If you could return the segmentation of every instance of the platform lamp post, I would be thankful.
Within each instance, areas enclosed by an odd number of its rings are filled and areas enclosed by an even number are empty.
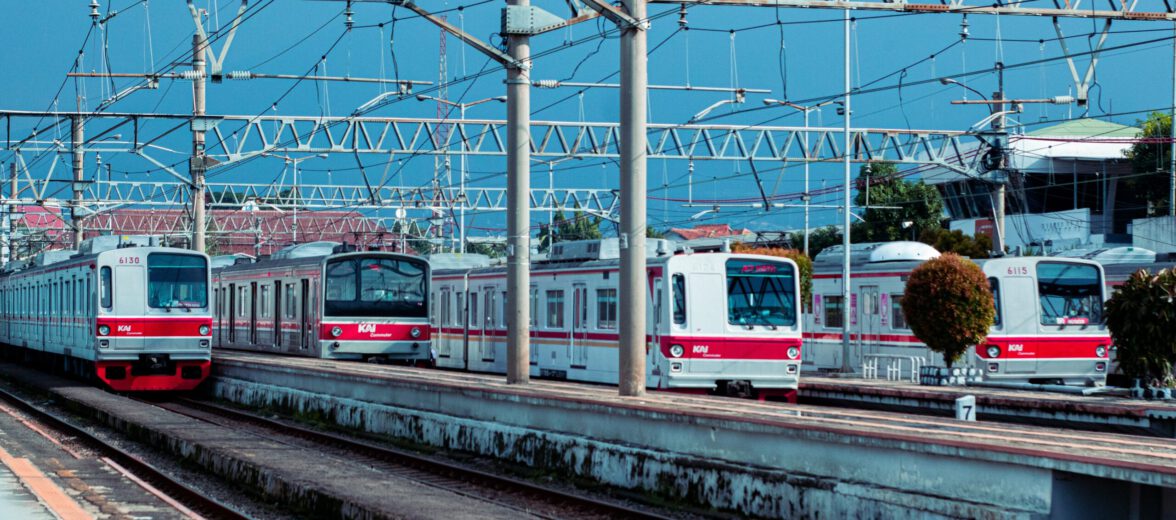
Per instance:
[[[461,199],[459,209],[459,252],[464,254],[466,250],[466,237],[465,210],[468,203],[466,199],[466,179],[467,175],[466,166],[466,144],[462,135],[463,140],[460,161],[460,193]],[[433,101],[455,107],[459,109],[461,122],[465,120],[465,112],[467,108],[492,101],[507,103],[507,96],[498,96],[465,103],[455,102],[444,99],[418,93],[415,98],[419,101]]]
[[[803,134],[802,142],[805,150],[804,155],[804,194],[803,198],[804,206],[804,226],[803,251],[805,255],[809,257],[810,211],[809,205],[811,200],[810,191],[810,166],[809,155],[811,151],[809,147],[809,114],[814,110],[818,110],[822,107],[837,102],[833,100],[828,100],[815,105],[805,106],[782,100],[770,99],[764,99],[763,103],[770,106],[775,105],[790,107],[803,113],[805,130]]]
[[[292,211],[292,240],[293,244],[298,244],[298,207],[302,203],[299,179],[299,164],[304,161],[319,158],[325,159],[329,154],[323,153],[310,156],[300,157],[295,158],[289,156],[264,152],[260,155],[264,157],[273,157],[282,159],[288,164],[292,165],[293,173],[293,183],[292,194],[293,198]]]

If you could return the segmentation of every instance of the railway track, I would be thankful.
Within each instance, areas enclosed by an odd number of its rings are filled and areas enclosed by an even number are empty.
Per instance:
[[[206,496],[202,493],[170,477],[164,472],[64,419],[29,402],[19,396],[0,387],[0,400],[27,414],[39,423],[68,437],[94,451],[115,464],[117,469],[148,485],[153,493],[161,493],[168,499],[177,503],[188,510],[187,514],[206,519],[245,520],[249,517]]]
[[[626,518],[669,518],[658,513],[562,490],[549,488],[535,483],[430,458],[410,451],[307,428],[206,402],[183,398],[166,401],[151,401],[153,405],[193,418],[236,429],[246,429],[276,442],[299,445],[314,452],[341,452],[350,458],[360,460],[393,477],[402,478],[541,517],[567,519]]]

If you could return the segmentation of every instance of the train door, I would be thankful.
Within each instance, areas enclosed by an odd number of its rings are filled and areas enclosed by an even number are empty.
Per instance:
[[[447,358],[451,357],[451,346],[449,338],[444,332],[444,327],[450,324],[451,306],[451,291],[447,286],[440,289],[440,295],[439,300],[434,303],[438,310],[438,316],[435,330],[435,334],[433,339],[437,346],[439,358]]]
[[[306,351],[310,349],[311,342],[313,337],[311,327],[312,325],[310,303],[310,283],[308,279],[301,279],[300,302],[300,346],[301,350]]]
[[[662,328],[664,322],[662,318],[662,300],[663,296],[662,277],[654,277],[653,284],[652,306],[651,310],[652,314],[652,329],[653,351],[659,351],[661,342]],[[617,326],[619,329],[619,322]]]
[[[274,296],[272,311],[273,319],[273,346],[280,350],[283,343],[282,317],[284,310],[282,306],[282,281],[275,281],[273,290]]]
[[[1040,334],[1040,301],[1037,294],[1036,279],[1028,276],[1008,276],[1000,278],[1003,309],[1021,308],[1030,307],[1021,312],[1005,312],[1002,316],[1003,333],[1008,336],[1034,336]],[[1005,373],[1013,373],[1033,374],[1037,372],[1038,365],[1036,355],[1022,355],[1015,358],[1016,362],[1005,363]],[[1022,348],[1021,354],[1037,352]]]
[[[228,302],[228,310],[226,323],[223,325],[227,326],[228,332],[228,340],[229,344],[234,344],[236,336],[235,330],[236,304],[236,284],[228,284],[228,295],[221,295],[227,298]]]
[[[586,368],[588,359],[587,336],[587,289],[584,283],[575,283],[573,287],[573,312],[570,339],[573,351],[571,365],[575,368]]]
[[[850,366],[855,367],[860,366],[863,353],[880,353],[881,331],[879,301],[879,287],[875,285],[867,285],[860,288],[859,315],[858,319],[859,323],[857,348],[851,352]]]
[[[480,355],[483,362],[488,362],[493,363],[495,360],[495,340],[493,336],[496,325],[495,323],[496,307],[496,294],[495,287],[492,286],[483,288],[483,317],[481,321],[482,325]]]
[[[250,308],[249,313],[250,317],[249,326],[249,340],[252,345],[258,345],[257,327],[258,315],[258,303],[259,298],[257,282],[250,282]]]

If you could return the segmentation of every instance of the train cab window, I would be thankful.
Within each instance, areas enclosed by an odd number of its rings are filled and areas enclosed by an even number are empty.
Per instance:
[[[843,296],[834,296],[826,295],[823,299],[825,322],[825,328],[843,328]]]
[[[613,330],[617,328],[617,308],[618,304],[617,293],[617,289],[597,289],[597,329]]]
[[[376,257],[335,259],[326,265],[326,294],[323,313],[327,316],[397,317],[414,317],[423,318],[427,316],[426,298],[428,281],[426,276],[427,264],[418,260]]]
[[[1059,262],[1039,262],[1036,269],[1041,312],[1041,325],[1081,325],[1102,323],[1103,300],[1102,296],[1103,284],[1099,269],[1095,265]]]
[[[993,295],[995,312],[994,326],[1000,328],[1002,323],[1002,313],[1000,293],[1000,284],[998,279],[993,277],[988,279],[991,291]]]
[[[162,253],[150,253],[147,259],[148,293],[148,305],[153,308],[170,309],[182,309],[203,308],[208,306],[208,268],[207,261],[204,257],[186,254]]]
[[[897,329],[909,329],[909,325],[906,322],[901,303],[902,302],[903,294],[890,294],[891,320],[892,328]]]
[[[726,264],[728,324],[749,327],[758,325],[774,328],[780,326],[795,326],[797,319],[797,303],[795,271],[790,263],[757,260],[728,260]]]
[[[554,329],[562,329],[564,326],[564,290],[548,290],[546,293],[546,314],[547,318],[546,323],[547,328]]]
[[[687,314],[686,307],[686,287],[685,276],[682,274],[674,274],[672,278],[673,318],[673,323],[677,325],[682,325],[686,323]]]

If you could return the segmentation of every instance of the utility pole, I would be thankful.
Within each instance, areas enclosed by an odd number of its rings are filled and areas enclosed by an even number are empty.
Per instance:
[[[193,67],[194,75],[192,79],[193,91],[192,154],[189,165],[189,171],[192,179],[191,198],[193,209],[192,243],[190,247],[197,252],[206,252],[205,205],[205,135],[200,118],[205,115],[206,75],[206,65],[205,56],[207,45],[203,32],[199,32],[193,36]]]
[[[843,213],[843,242],[842,311],[843,327],[841,372],[852,373],[854,369],[850,362],[851,350],[851,323],[854,318],[854,306],[851,306],[851,237],[851,163],[852,143],[850,130],[852,81],[850,71],[850,33],[851,27],[849,10],[845,10],[843,22],[844,26],[843,36],[844,54],[843,58],[845,91],[844,98],[844,137],[843,164],[844,168]]]
[[[529,204],[530,186],[530,36],[526,34],[510,34],[507,39],[509,55],[516,63],[507,68],[507,146],[508,203],[507,212],[508,238],[507,250],[508,262],[508,295],[507,299],[508,349],[507,384],[527,384],[530,378],[530,283],[529,258],[530,208]],[[515,7],[525,8],[530,6],[530,0],[507,0],[508,8]]]
[[[1170,181],[1169,208],[1169,216],[1176,217],[1176,40],[1174,40],[1173,46],[1173,80],[1172,107],[1170,111],[1170,133],[1172,141],[1171,144],[1169,169]],[[1176,37],[1176,24],[1174,24],[1173,31],[1175,39]]]
[[[637,24],[623,28],[621,35],[620,144],[621,201],[619,314],[620,326],[619,393],[623,396],[639,396],[645,393],[646,321],[646,237],[647,87],[647,33],[645,25],[647,0],[624,0],[622,6]]]
[[[84,237],[84,228],[80,209],[83,195],[83,189],[82,185],[84,172],[84,129],[83,116],[78,115],[71,117],[71,138],[73,185],[73,198],[70,210],[71,223],[74,233],[73,248],[78,249]]]

